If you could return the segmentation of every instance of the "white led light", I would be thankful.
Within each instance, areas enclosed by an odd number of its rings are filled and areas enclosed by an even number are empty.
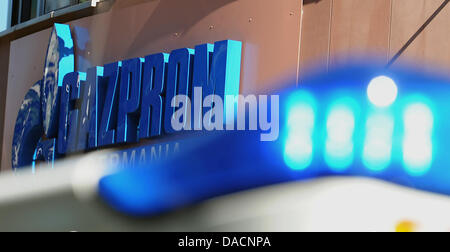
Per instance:
[[[427,105],[420,103],[416,103],[408,106],[405,111],[404,116],[405,130],[408,134],[410,132],[415,135],[420,134],[429,134],[432,130],[434,122],[433,114],[431,110]]]
[[[385,76],[380,76],[371,80],[368,87],[367,92],[368,97],[371,103],[378,107],[387,107],[394,103],[397,97],[398,91],[397,86],[394,81],[390,78]]]
[[[355,123],[355,115],[350,106],[341,104],[333,106],[328,116],[327,123],[327,136],[325,148],[325,161],[332,169],[338,172],[344,171],[348,167],[350,166],[353,161],[353,138]]]
[[[293,105],[288,114],[288,136],[285,145],[284,157],[285,161],[290,168],[294,170],[304,170],[311,165],[313,153],[313,143],[312,136],[314,128],[315,119],[314,110],[311,104],[301,102],[301,103]]]
[[[353,135],[355,124],[355,117],[353,112],[350,107],[344,106],[336,106],[331,112],[327,120],[327,130],[328,136],[331,140],[341,142],[346,142],[351,141]]]
[[[404,128],[405,132],[403,144],[403,159],[405,167],[408,173],[412,175],[417,175],[419,176],[425,174],[430,169],[433,157],[433,152],[432,135],[434,120],[432,111],[426,104],[420,103],[415,103],[410,105],[405,109],[404,116]]]
[[[364,144],[363,155],[363,162],[366,167],[372,171],[379,172],[377,171],[382,171],[388,167],[391,161],[392,144],[392,140],[394,129],[394,121],[393,117],[388,114],[382,113],[374,113],[376,114],[371,114],[367,120],[366,129],[366,135]]]

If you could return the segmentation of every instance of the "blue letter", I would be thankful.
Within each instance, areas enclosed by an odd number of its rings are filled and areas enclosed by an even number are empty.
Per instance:
[[[60,101],[59,131],[58,132],[58,144],[57,149],[59,154],[63,154],[75,151],[77,134],[78,118],[79,111],[77,108],[76,104],[80,97],[80,87],[81,81],[86,81],[86,73],[73,72],[68,74],[64,77],[63,84],[61,92]]]
[[[81,110],[81,118],[78,133],[78,144],[77,148],[81,151],[97,147],[98,126],[100,122],[101,108],[103,108],[105,88],[102,80],[103,72],[103,67],[96,67],[88,69],[86,84],[83,85],[83,100]]]
[[[103,107],[99,107],[102,111],[101,116],[101,120],[99,132],[98,146],[105,146],[110,145],[115,143],[115,131],[117,124],[118,98],[118,81],[120,77],[120,73],[122,62],[116,62],[104,66],[104,79],[107,84],[105,101]]]
[[[191,72],[191,64],[194,53],[194,50],[186,48],[175,50],[170,54],[168,70],[166,93],[165,109],[164,128],[166,133],[171,133],[175,132],[171,125],[171,120],[175,110],[171,105],[172,99],[177,95],[185,95],[187,99],[189,95],[189,88]],[[188,103],[186,101],[184,104]]]
[[[165,78],[166,74],[166,65],[168,61],[168,54],[160,53],[145,57],[143,82],[142,87],[142,98],[139,137],[142,138],[147,138],[161,135],[163,97],[160,96],[164,89]]]
[[[192,97],[193,103],[196,99],[200,99],[200,103],[197,109],[199,115],[192,116],[193,126],[194,129],[199,129],[203,128],[202,119],[206,111],[203,111],[203,102],[205,98],[210,95],[214,94],[214,83],[210,83],[210,68],[214,49],[214,45],[210,44],[203,44],[195,47],[194,69],[193,72],[193,91],[197,87],[202,88],[202,97]],[[195,104],[192,108],[192,115],[194,115],[196,109]]]
[[[117,143],[129,143],[138,142],[137,134],[139,119],[140,97],[142,73],[142,64],[144,60],[140,58],[128,60],[123,63],[121,76],[120,89],[119,107],[117,129]]]
[[[32,166],[33,171],[35,171],[36,166],[36,162],[40,161],[44,161],[45,162],[53,168],[54,162],[57,157],[55,150],[56,143],[56,139],[44,140],[41,139],[38,144],[35,151]]]
[[[221,97],[225,103],[226,103],[226,95],[232,95],[234,96],[239,94],[240,72],[242,43],[238,41],[228,40],[217,42],[213,46],[209,44],[200,45],[196,47],[196,51],[194,67],[193,83],[193,87],[201,87],[203,99],[210,95],[217,95]],[[224,110],[231,108],[232,104],[224,104]],[[204,110],[202,114],[204,116],[208,112]],[[211,123],[211,118],[209,118],[210,121],[206,123]]]

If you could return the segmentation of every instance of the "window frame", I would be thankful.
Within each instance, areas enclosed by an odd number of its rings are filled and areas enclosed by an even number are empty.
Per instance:
[[[77,2],[73,4],[70,4],[66,6],[51,10],[48,12],[46,12],[45,8],[46,10],[47,1],[50,1],[48,0],[38,0],[42,7],[40,15],[44,15],[52,12],[53,11],[57,11],[63,9],[80,4],[82,3],[81,0],[76,0]]]
[[[8,4],[7,9],[8,7],[7,13],[6,26],[5,30],[2,31],[6,31],[11,28],[12,14],[12,8],[13,0],[8,0]]]
[[[45,11],[45,7],[47,3],[47,0],[36,0],[36,13],[32,13],[31,16],[35,15],[35,17],[28,19],[30,20],[22,21],[22,18],[23,0],[15,0],[19,2],[18,4],[17,23],[13,25],[13,19],[12,21],[13,15],[13,4],[14,0],[7,0],[9,1],[7,23],[7,30],[14,27],[38,18],[52,13],[53,12],[59,11],[79,5],[88,3],[90,2],[91,6],[95,3],[95,4],[100,1],[91,1],[81,2],[80,0],[76,0],[77,2],[73,4],[70,4],[64,7],[59,8],[54,10],[50,10],[50,11],[46,13]]]
[[[22,0],[7,0],[9,3],[7,14],[7,24],[6,29],[0,32],[0,40],[5,37],[18,36],[20,37],[23,32],[27,33],[31,30],[36,30],[36,25],[41,24],[52,22],[53,19],[60,19],[65,16],[74,14],[83,16],[86,15],[88,9],[97,7],[99,3],[103,3],[114,2],[107,0],[88,0],[84,2],[79,2],[73,5],[69,5],[65,7],[48,12],[50,13],[45,13],[45,0],[38,0],[36,8],[36,17],[32,18],[29,20],[23,22],[19,22],[13,26],[12,18],[13,14],[13,1],[19,1],[20,5],[19,8],[20,14],[21,14],[22,4]],[[19,21],[22,15],[17,15]],[[106,6],[111,6],[110,4],[106,4]]]

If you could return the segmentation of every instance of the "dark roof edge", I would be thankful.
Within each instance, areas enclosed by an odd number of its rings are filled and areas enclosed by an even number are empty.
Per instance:
[[[108,0],[102,0],[98,2],[96,1],[91,1],[82,3],[51,12],[17,25],[6,30],[0,33],[0,41],[10,41],[15,40],[20,38],[40,31],[48,28],[52,27],[54,23],[64,23],[103,12],[108,11],[112,5],[114,1]],[[96,3],[95,5],[92,3]]]

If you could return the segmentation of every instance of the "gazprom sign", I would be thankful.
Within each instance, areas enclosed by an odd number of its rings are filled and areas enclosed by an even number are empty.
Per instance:
[[[171,122],[176,109],[170,104],[174,97],[191,97],[194,88],[201,87],[203,97],[210,95],[224,97],[228,95],[238,95],[240,75],[242,42],[227,40],[197,46],[193,49],[185,48],[174,50],[170,54],[162,53],[151,54],[142,58],[136,58],[112,63],[88,69],[86,73],[75,71],[74,45],[69,25],[55,24],[51,35],[46,59],[43,79],[35,83],[27,93],[18,114],[15,127],[12,150],[12,163],[13,169],[31,165],[36,160],[51,162],[59,157],[113,145],[137,143],[141,140],[174,133]],[[206,108],[201,113],[207,113]]]

